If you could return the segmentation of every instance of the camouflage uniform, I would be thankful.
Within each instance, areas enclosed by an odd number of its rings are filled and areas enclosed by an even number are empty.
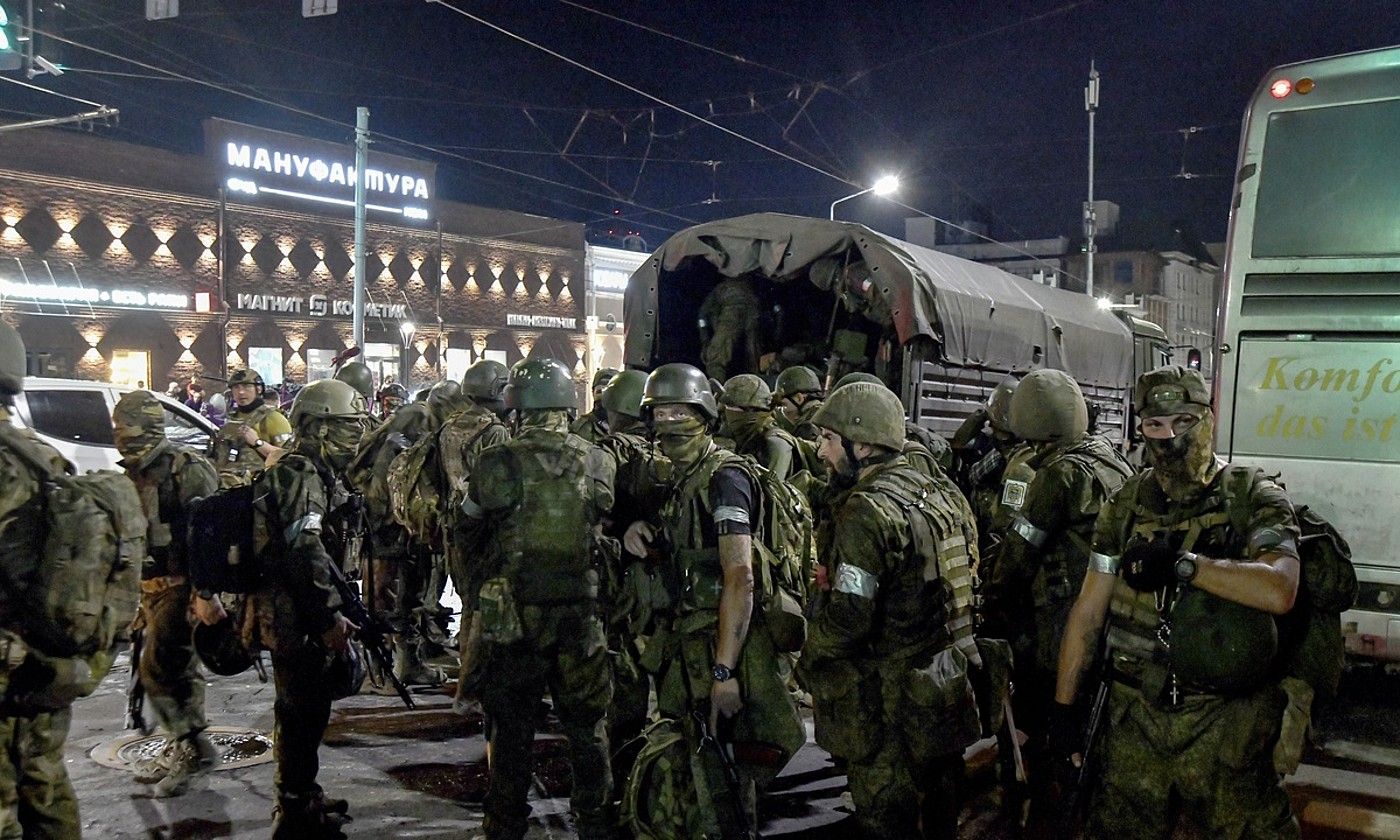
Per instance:
[[[278,409],[265,405],[260,398],[247,408],[231,407],[227,421],[217,432],[213,444],[213,463],[226,482],[240,483],[265,467],[264,458],[243,438],[243,427],[251,427],[259,438],[277,447],[285,447],[292,437],[292,431],[288,420]]]
[[[603,624],[598,614],[599,575],[595,563],[592,535],[602,515],[612,506],[615,465],[608,454],[569,432],[567,415],[546,400],[537,410],[524,394],[520,430],[512,440],[480,453],[463,510],[481,532],[486,554],[472,578],[473,608],[482,613],[482,702],[488,716],[492,762],[485,828],[488,839],[525,837],[536,715],[541,696],[547,689],[567,737],[574,782],[571,800],[581,838],[606,838],[611,832],[608,804],[611,782],[605,720],[612,689]],[[537,360],[518,364],[511,383],[540,369],[572,391],[569,373],[560,363]]]
[[[699,314],[702,344],[701,355],[703,368],[707,376],[723,381],[737,373],[750,373],[758,371],[760,301],[747,281],[740,278],[725,278],[711,291],[702,303]]]
[[[817,552],[830,573],[831,589],[818,595],[799,668],[813,692],[817,743],[847,761],[847,775],[863,837],[954,837],[958,810],[955,787],[962,773],[962,750],[980,735],[968,668],[982,663],[972,633],[971,568],[975,558],[976,533],[967,505],[945,479],[942,486],[912,467],[904,456],[891,451],[897,440],[890,438],[885,455],[872,455],[860,464],[854,485],[831,498],[829,524],[823,528]],[[842,433],[834,416],[847,401],[865,404],[876,389],[883,391],[893,422],[901,416],[897,398],[877,384],[850,385],[867,393],[834,391],[817,423]]]
[[[1300,830],[1271,757],[1286,703],[1285,693],[1274,680],[1235,697],[1197,691],[1177,685],[1164,664],[1169,659],[1158,632],[1162,619],[1155,593],[1134,591],[1120,576],[1113,589],[1107,636],[1113,676],[1099,749],[1102,765],[1098,787],[1090,803],[1086,835],[1095,838],[1169,838],[1178,809],[1186,812],[1209,837],[1297,838]],[[1148,471],[1130,480],[1106,503],[1093,532],[1095,570],[1116,573],[1120,557],[1130,544],[1166,532],[1180,532],[1190,520],[1211,523],[1184,549],[1216,558],[1256,559],[1269,551],[1295,556],[1299,533],[1290,502],[1276,483],[1256,473],[1248,493],[1250,513],[1243,533],[1223,513],[1228,495],[1221,470],[1196,498],[1173,503]],[[1172,638],[1188,629],[1176,626]]]
[[[162,440],[143,454],[122,463],[138,489],[149,524],[148,546],[151,556],[142,570],[142,593],[138,624],[146,633],[139,665],[142,684],[159,721],[173,739],[200,732],[207,727],[204,711],[204,688],[195,659],[189,608],[192,593],[187,575],[187,519],[192,501],[219,490],[218,475],[207,460],[166,440]]]
[[[47,838],[74,840],[81,836],[77,799],[66,770],[63,749],[71,721],[71,709],[36,714],[4,706],[0,723],[0,818],[0,839]],[[36,527],[43,522],[41,485],[26,462],[0,447],[0,565],[9,566],[15,557],[36,557],[43,552],[43,536]],[[5,684],[24,656],[23,641],[15,634],[23,628],[8,626],[6,601],[17,595],[7,582],[0,594],[0,645],[5,655],[0,661]],[[61,455],[29,432],[22,432],[59,467],[66,464]],[[0,404],[0,423],[11,423],[9,409]]]

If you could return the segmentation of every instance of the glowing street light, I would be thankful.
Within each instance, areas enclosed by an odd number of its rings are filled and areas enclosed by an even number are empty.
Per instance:
[[[843,197],[832,202],[830,206],[829,219],[833,221],[836,206],[841,203],[872,192],[875,196],[886,197],[895,193],[900,185],[899,178],[892,174],[887,174],[877,179],[873,186]]]

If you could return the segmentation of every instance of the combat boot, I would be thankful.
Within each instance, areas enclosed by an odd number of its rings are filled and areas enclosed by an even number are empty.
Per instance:
[[[406,685],[433,686],[440,685],[445,681],[441,671],[427,666],[419,657],[418,644],[401,636],[395,640],[394,659],[394,671],[399,680]]]
[[[274,809],[273,840],[346,840],[343,826],[353,820],[345,812],[349,806],[342,800],[327,800],[318,792],[311,795],[280,795]]]
[[[152,785],[151,795],[156,798],[166,798],[180,795],[186,792],[194,780],[216,766],[220,758],[219,750],[201,733],[193,733],[174,740],[164,751],[164,774],[148,783]]]

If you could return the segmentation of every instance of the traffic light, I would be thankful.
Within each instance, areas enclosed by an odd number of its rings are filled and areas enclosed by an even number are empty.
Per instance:
[[[14,14],[13,2],[0,2],[0,71],[14,70],[23,67],[23,55],[21,46],[19,18]]]

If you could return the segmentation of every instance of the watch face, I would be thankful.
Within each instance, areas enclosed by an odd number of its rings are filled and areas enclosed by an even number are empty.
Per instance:
[[[1196,562],[1190,558],[1183,558],[1177,561],[1175,569],[1177,577],[1183,581],[1189,581],[1193,579],[1196,573]]]
[[[728,667],[721,665],[716,665],[713,669],[712,675],[717,682],[724,682],[731,678],[732,672]]]

